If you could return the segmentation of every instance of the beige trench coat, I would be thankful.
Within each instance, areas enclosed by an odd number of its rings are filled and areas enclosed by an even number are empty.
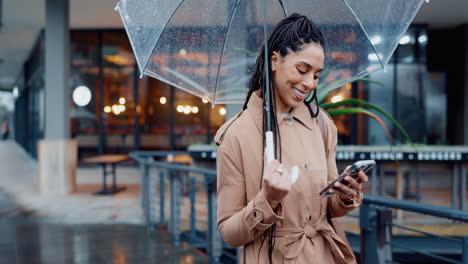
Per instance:
[[[260,191],[263,158],[262,153],[262,100],[254,93],[249,100],[248,107],[223,125],[215,136],[215,141],[219,145],[217,159],[218,181],[217,185],[218,203],[218,226],[224,241],[234,247],[245,246],[241,257],[242,263],[268,263],[267,241],[262,244],[262,235],[273,223],[277,223],[276,241],[273,253],[273,263],[337,263],[341,264],[356,263],[353,252],[339,237],[328,223],[325,216],[328,209],[333,217],[343,216],[361,204],[363,195],[351,205],[345,205],[338,197],[320,198],[318,193],[330,182],[338,176],[335,158],[335,152],[337,141],[337,130],[331,119],[324,113],[327,146],[324,146],[324,141],[318,124],[304,104],[295,108],[289,117],[280,117],[278,120],[282,144],[282,163],[288,168],[299,165],[300,173],[297,181],[274,212]]]

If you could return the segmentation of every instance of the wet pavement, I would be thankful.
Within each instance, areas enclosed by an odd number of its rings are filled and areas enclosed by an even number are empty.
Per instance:
[[[106,225],[66,225],[43,222],[35,219],[21,218],[0,217],[0,264],[60,264],[64,263],[77,264],[103,264],[108,263],[112,264],[141,263],[208,263],[206,256],[183,243],[177,248],[170,243],[167,233],[163,231],[159,231],[148,234],[143,226],[139,225],[118,224]]]

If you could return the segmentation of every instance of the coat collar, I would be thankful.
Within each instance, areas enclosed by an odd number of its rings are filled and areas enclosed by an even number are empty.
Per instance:
[[[316,119],[312,118],[308,108],[305,104],[301,103],[300,105],[292,109],[291,116],[289,117],[284,117],[280,115],[277,116],[279,126],[286,119],[291,117],[298,121],[307,128],[311,130],[314,125],[315,125]],[[262,132],[263,114],[263,98],[261,98],[254,92],[251,96],[247,105],[247,110],[252,117],[258,129]]]

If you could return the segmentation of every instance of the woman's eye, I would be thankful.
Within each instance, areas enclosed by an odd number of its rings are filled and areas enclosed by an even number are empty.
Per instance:
[[[301,74],[303,75],[307,72],[302,70],[298,68],[297,68],[297,71]]]
[[[321,79],[320,78],[320,76],[314,75],[314,79],[317,80]]]

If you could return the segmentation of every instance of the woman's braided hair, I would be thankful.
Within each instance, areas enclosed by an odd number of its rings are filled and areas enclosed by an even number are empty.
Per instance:
[[[317,43],[324,49],[324,40],[323,35],[316,25],[309,19],[305,16],[295,13],[280,21],[269,35],[268,40],[268,58],[272,57],[273,51],[279,52],[282,57],[286,56],[291,51],[295,52],[301,49],[304,44]],[[243,109],[246,109],[252,93],[260,89],[260,93],[264,98],[266,84],[264,67],[265,63],[264,46],[257,58],[254,70],[249,83],[249,90]],[[271,101],[270,113],[272,125],[272,130],[274,137],[274,147],[276,155],[281,163],[282,159],[281,144],[281,137],[277,120],[276,97],[274,82],[270,82],[271,89],[269,90]],[[276,229],[276,224],[274,224],[263,234],[262,246],[266,238],[268,238],[268,255],[270,264],[272,264],[272,254],[275,243]],[[315,117],[319,114],[319,109],[314,113],[310,105],[311,102],[315,100],[317,106],[318,106],[316,94],[314,89],[314,94],[310,100],[304,102],[308,108],[312,116]],[[266,124],[266,116],[264,112],[263,119],[263,134],[265,134]],[[271,60],[268,60],[268,66],[269,76],[273,76],[271,68]],[[263,142],[262,152],[265,148],[265,139]],[[262,175],[260,185],[262,187],[263,177],[263,172]],[[263,108],[266,104],[264,99]]]

